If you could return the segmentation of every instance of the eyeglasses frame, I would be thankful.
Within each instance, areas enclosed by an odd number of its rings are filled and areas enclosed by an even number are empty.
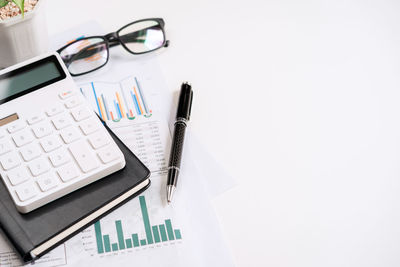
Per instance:
[[[109,60],[109,48],[120,45],[128,52],[135,55],[139,55],[149,53],[159,49],[163,47],[169,47],[169,40],[167,40],[164,28],[165,24],[164,20],[161,18],[146,18],[148,19],[143,19],[132,22],[124,26],[117,31],[109,33],[103,36],[91,36],[78,39],[68,44],[55,51],[60,54],[64,49],[73,44],[79,42],[83,40],[97,38],[102,39],[106,46],[107,52],[107,58],[105,63],[98,67],[89,71],[83,73],[75,74],[70,72],[71,76],[77,76],[84,75],[91,72],[95,71],[101,68],[107,64]],[[119,33],[126,28],[132,25],[144,21],[155,21],[159,24],[164,37],[163,43],[158,47],[154,49],[148,51],[142,52],[134,52],[129,49],[121,40]],[[79,52],[70,59],[72,59],[81,53]],[[101,42],[95,44],[101,43]]]

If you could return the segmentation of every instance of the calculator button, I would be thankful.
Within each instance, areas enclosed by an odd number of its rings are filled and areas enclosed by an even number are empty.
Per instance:
[[[43,173],[44,173],[50,169],[50,166],[47,159],[43,158],[38,158],[40,159],[37,159],[28,165],[29,168],[33,176],[37,176]]]
[[[49,123],[45,122],[46,123],[41,123],[36,125],[32,127],[34,133],[37,138],[41,138],[48,135],[52,133],[53,129],[53,128]]]
[[[75,92],[71,90],[68,90],[61,92],[59,95],[60,98],[62,99],[66,99],[70,97],[75,94]]]
[[[59,185],[59,180],[55,173],[49,172],[42,175],[37,178],[37,182],[41,191],[45,192],[53,188],[57,187],[58,183]]]
[[[70,125],[71,123],[70,119],[68,114],[63,114],[58,116],[53,119],[52,118],[52,122],[56,129],[59,130],[64,128]]]
[[[40,147],[36,144],[29,144],[20,149],[20,152],[24,161],[29,161],[40,156],[42,152],[41,151]]]
[[[92,153],[92,151],[88,145],[87,142],[82,140],[74,143],[70,145],[69,149],[79,166],[84,173],[88,172],[98,167],[99,166],[98,162]]]
[[[52,135],[47,137],[46,137],[42,139],[40,143],[45,152],[49,152],[54,150],[61,146],[61,143],[58,136],[54,135]]]
[[[106,134],[102,132],[99,132],[89,136],[88,141],[89,139],[89,142],[94,149],[97,149],[102,147],[108,144],[109,143],[109,139]]]
[[[12,136],[12,138],[17,146],[20,147],[25,145],[31,142],[34,138],[30,129],[26,129],[22,131],[20,131]]]
[[[20,165],[20,157],[14,152],[10,152],[1,157],[0,162],[4,170],[9,170]]]
[[[40,115],[35,115],[27,119],[28,124],[31,125],[35,124],[43,120],[44,118],[44,116]]]
[[[93,119],[89,119],[87,120],[82,122],[79,126],[85,135],[88,135],[100,129],[100,122],[97,120]]]
[[[73,163],[69,163],[65,165],[64,165],[57,170],[58,173],[63,182],[67,182],[74,178],[78,177],[79,176],[79,172]]]
[[[60,166],[70,161],[70,156],[68,152],[64,149],[59,149],[51,154],[49,157],[50,160],[53,166],[56,167]]]
[[[63,109],[62,105],[57,105],[55,106],[54,106],[46,110],[46,114],[49,116],[53,116],[60,113],[64,111],[64,107]]]
[[[34,186],[33,182],[29,182],[21,185],[16,189],[16,194],[17,192],[18,197],[22,202],[32,198],[36,196],[38,192],[37,191],[36,187]]]
[[[7,140],[1,140],[0,143],[0,155],[4,154],[12,150],[13,148],[12,144]]]
[[[92,113],[91,112],[87,107],[81,106],[83,107],[80,107],[71,111],[71,113],[75,121],[80,121],[90,117]]]
[[[102,162],[105,164],[119,158],[119,154],[120,155],[117,150],[113,147],[112,146],[108,146],[98,151],[98,154]]]
[[[7,129],[9,133],[13,133],[18,131],[24,128],[25,128],[26,124],[24,121],[20,120],[21,121],[18,121],[9,126]]]
[[[28,180],[31,176],[27,171],[26,167],[25,166],[21,166],[19,167],[9,171],[7,174],[8,178],[13,186],[17,185],[23,182]]]
[[[65,101],[65,106],[68,108],[72,108],[78,106],[81,102],[81,98],[77,96],[73,96],[75,97],[72,97]]]
[[[69,127],[65,129],[60,133],[60,134],[63,140],[66,144],[68,144],[80,138],[80,134],[81,135],[78,130],[74,127]]]

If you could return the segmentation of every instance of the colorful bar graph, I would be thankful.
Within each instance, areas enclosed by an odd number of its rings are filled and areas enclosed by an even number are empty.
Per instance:
[[[93,88],[94,97],[96,101],[98,110],[98,114],[101,114],[101,112],[99,104],[97,98],[96,90],[95,89],[94,84],[95,83],[91,82],[92,90]]]
[[[98,97],[98,101],[100,108],[100,112],[101,112],[100,114],[103,121],[107,120],[106,119],[105,113],[102,100]]]
[[[122,99],[124,104],[126,108],[127,109],[123,109],[126,110],[127,117],[129,117],[128,111],[129,109],[129,105],[126,98],[124,90],[121,90]]]
[[[120,120],[122,117],[122,113],[120,107],[121,106],[117,103],[116,103],[119,116]]]
[[[146,102],[146,101],[144,97],[144,93],[143,95],[141,87],[140,85],[136,77],[135,76],[135,80],[138,90],[138,91],[142,100],[142,101],[146,114],[149,114],[149,112]]]
[[[124,237],[123,222],[120,220],[114,220],[115,226],[116,238],[112,239],[118,241],[111,244],[109,234],[102,235],[102,230],[100,221],[95,222],[94,224],[96,240],[98,254],[101,254],[105,252],[112,252],[140,247],[150,245],[154,243],[166,242],[176,240],[181,240],[182,237],[180,229],[173,229],[171,219],[166,219],[164,224],[150,226],[150,219],[147,207],[145,196],[139,196],[139,200],[145,233],[145,238],[139,239],[138,233],[134,233],[126,238]]]
[[[133,87],[134,91],[137,101],[139,109],[142,115],[144,113],[140,103],[138,93],[137,95],[136,87]]]
[[[114,99],[114,103],[117,114],[120,120],[122,117],[121,112],[118,104]]]
[[[104,105],[106,117],[107,117],[107,120],[110,120],[110,115],[109,117],[110,112],[108,108],[108,106],[107,102],[106,102],[103,94],[101,94],[101,98]]]
[[[122,104],[121,98],[118,92],[116,92],[117,101],[118,103],[119,109],[121,116],[122,117],[126,117],[123,105]]]
[[[141,114],[138,103],[136,96],[136,94],[135,96],[131,90],[130,94],[131,92],[132,101],[134,102],[134,106],[138,115],[142,115]]]
[[[103,120],[109,120],[118,121],[123,118],[134,119],[136,115],[140,116],[142,115],[147,118],[152,115],[146,102],[145,95],[137,78],[131,76],[117,83],[101,82],[91,82],[86,85],[82,85],[80,88],[81,93],[90,101],[95,109]]]

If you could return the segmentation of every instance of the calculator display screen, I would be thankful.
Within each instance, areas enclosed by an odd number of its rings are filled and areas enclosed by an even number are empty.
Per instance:
[[[55,56],[51,56],[29,64],[4,74],[0,76],[0,104],[33,91],[65,78],[66,76],[56,57]]]

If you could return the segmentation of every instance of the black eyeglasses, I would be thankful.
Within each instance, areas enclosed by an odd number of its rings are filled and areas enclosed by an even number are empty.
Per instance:
[[[136,21],[126,25],[117,31],[103,36],[94,36],[78,39],[57,50],[72,76],[79,76],[96,70],[104,66],[109,61],[109,48],[116,46],[121,45],[129,52],[136,55],[141,54],[148,53],[169,45],[169,41],[166,40],[164,28],[165,23],[163,19],[159,18],[150,18]]]

